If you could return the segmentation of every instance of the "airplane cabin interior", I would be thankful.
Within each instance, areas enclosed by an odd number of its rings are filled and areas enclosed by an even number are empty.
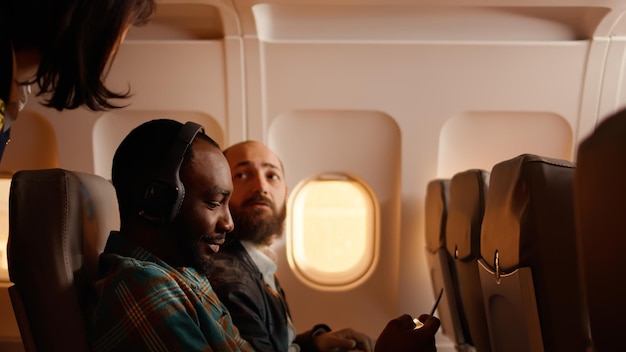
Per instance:
[[[429,311],[442,288],[444,292],[435,314],[442,321],[436,340],[439,351],[593,351],[621,351],[621,317],[626,316],[623,260],[626,157],[626,90],[626,0],[157,0],[157,12],[147,25],[130,29],[113,62],[106,80],[112,90],[133,92],[123,108],[98,113],[82,108],[61,112],[44,107],[34,91],[13,127],[10,141],[0,163],[0,351],[86,350],[81,313],[81,293],[94,272],[108,232],[120,226],[111,178],[112,155],[126,134],[141,123],[158,118],[197,122],[223,148],[244,140],[261,140],[281,158],[289,191],[285,232],[272,246],[296,328],[304,330],[322,321],[333,328],[352,327],[375,338],[389,320],[405,312],[416,317]]]

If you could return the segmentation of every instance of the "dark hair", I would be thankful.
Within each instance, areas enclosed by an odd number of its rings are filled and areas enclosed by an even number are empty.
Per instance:
[[[117,149],[114,156],[112,166],[112,182],[116,190],[122,222],[127,217],[136,215],[147,188],[157,174],[165,157],[169,152],[183,124],[174,120],[164,119],[158,119],[146,122],[135,128],[126,136]],[[202,132],[198,132],[196,138],[204,139],[220,150],[218,143]],[[188,148],[184,157],[181,169],[187,164],[193,155],[192,148]]]
[[[0,10],[6,11],[2,19],[5,22],[2,29],[8,33],[16,51],[30,48],[38,50],[40,55],[40,64],[35,78],[30,83],[37,83],[40,89],[39,95],[51,93],[50,97],[46,99],[45,105],[59,110],[76,108],[85,105],[91,110],[100,111],[121,107],[110,102],[111,99],[127,98],[131,92],[118,93],[108,90],[103,83],[114,54],[114,50],[126,28],[130,25],[144,25],[156,10],[155,0],[1,0],[6,3],[0,6]]]

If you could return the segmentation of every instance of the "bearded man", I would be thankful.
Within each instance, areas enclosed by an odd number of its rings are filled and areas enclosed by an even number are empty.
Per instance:
[[[282,235],[286,211],[287,186],[284,179],[284,171],[282,163],[276,155],[262,143],[255,141],[245,141],[227,148],[224,153],[231,170],[233,185],[233,193],[229,204],[235,228],[227,237],[227,241],[213,257],[212,270],[209,279],[220,300],[226,305],[242,337],[252,344],[256,351],[279,352],[339,351],[360,350],[367,352],[375,351],[373,341],[366,335],[349,328],[333,331],[324,324],[320,324],[305,332],[297,334],[293,325],[284,293],[275,276],[276,264],[268,247],[275,238]]]

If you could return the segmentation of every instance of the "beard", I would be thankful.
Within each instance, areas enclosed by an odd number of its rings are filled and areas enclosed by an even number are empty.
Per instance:
[[[211,270],[211,260],[201,248],[204,248],[202,239],[196,240],[192,240],[183,236],[174,236],[174,240],[179,249],[182,254],[182,258],[186,261],[186,265],[194,268],[201,275],[208,275]]]
[[[284,227],[284,223],[286,216],[286,205],[284,204],[280,209],[276,209],[273,203],[267,202],[271,204],[272,214],[267,214],[261,209],[247,209],[243,207],[237,210],[231,209],[231,213],[235,226],[231,235],[240,240],[245,240],[257,244],[271,245],[273,239],[282,235]]]

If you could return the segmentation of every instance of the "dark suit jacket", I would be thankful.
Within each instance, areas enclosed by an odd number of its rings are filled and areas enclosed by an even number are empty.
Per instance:
[[[258,351],[265,352],[287,352],[289,346],[287,317],[290,313],[283,290],[276,280],[277,293],[266,284],[260,271],[239,241],[229,236],[226,244],[222,246],[219,252],[213,255],[213,265],[209,279],[220,300],[225,304],[232,316],[233,322],[240,332],[241,336],[245,339]],[[315,351],[312,344],[312,333],[318,330],[316,325],[316,328],[297,335],[295,343],[299,344],[302,352]]]

